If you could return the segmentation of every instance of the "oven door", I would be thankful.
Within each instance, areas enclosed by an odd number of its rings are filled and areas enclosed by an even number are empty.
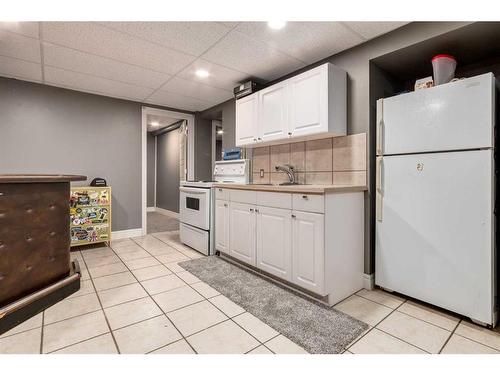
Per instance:
[[[198,228],[206,230],[209,230],[210,226],[210,199],[211,189],[188,187],[180,187],[180,221]]]

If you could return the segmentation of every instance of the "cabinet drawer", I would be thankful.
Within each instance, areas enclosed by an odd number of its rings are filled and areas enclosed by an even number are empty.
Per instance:
[[[230,189],[230,200],[233,202],[252,204],[256,205],[256,200],[257,192],[255,191]]]
[[[220,188],[216,187],[218,188],[215,188],[215,195],[216,199],[227,200],[229,200],[229,191],[228,189]]]
[[[320,213],[324,213],[324,195],[306,194],[293,194],[293,208],[294,210]]]
[[[257,192],[257,205],[261,206],[288,209],[292,209],[292,194],[288,193],[259,192]]]

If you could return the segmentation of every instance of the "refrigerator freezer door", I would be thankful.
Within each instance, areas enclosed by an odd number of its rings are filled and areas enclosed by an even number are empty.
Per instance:
[[[464,315],[488,324],[492,324],[494,284],[493,261],[494,252],[493,241],[493,155],[491,150],[471,151],[379,157],[381,199],[376,210],[381,210],[380,220],[376,220],[376,253],[375,276],[377,285],[418,299]]]
[[[385,155],[439,151],[472,149],[493,147],[494,103],[495,98],[494,77],[490,72],[476,77],[466,79],[381,100],[377,104],[377,155]]]

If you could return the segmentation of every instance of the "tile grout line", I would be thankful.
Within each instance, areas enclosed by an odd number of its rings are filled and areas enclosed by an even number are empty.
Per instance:
[[[252,337],[259,343],[261,343],[256,347],[249,350],[251,351],[262,345],[265,343],[260,341],[260,340],[242,326],[235,321],[233,319],[243,314],[248,312],[250,314],[245,308],[243,312],[233,316],[234,317],[230,317],[210,300],[210,298],[214,298],[218,296],[215,296],[208,298],[202,295],[205,299],[209,302],[217,309],[222,313],[227,316],[228,316],[228,318],[244,331]],[[267,342],[268,342],[273,339],[280,335],[287,337],[280,332],[272,327],[268,326],[278,332],[277,335],[276,335],[269,339],[264,342]],[[225,320],[205,329],[198,332],[197,333],[198,333],[222,323],[226,322],[228,320]],[[188,284],[188,286],[196,292],[201,295],[198,291],[191,286],[192,284]],[[185,307],[193,305],[197,303],[202,302],[200,301],[195,303],[194,303],[183,307],[176,310],[179,310]],[[197,279],[200,280],[193,284],[195,284],[199,282],[203,282],[201,279]],[[295,344],[302,348],[303,350],[303,347],[295,343],[293,344]],[[273,352],[266,346],[266,348],[270,350],[274,355],[275,353]],[[223,296],[224,295],[217,291],[219,294],[217,295],[221,295]],[[186,270],[182,271],[180,272],[190,272]],[[164,241],[158,238],[159,240],[165,243]],[[193,336],[192,335],[196,334],[195,332],[194,334],[193,334],[187,337]],[[171,246],[170,244],[166,243],[167,245]],[[243,309],[244,308],[236,304],[238,306],[242,308]],[[267,323],[261,322],[265,325]],[[154,238],[157,238],[157,237],[153,235]],[[149,250],[144,249],[147,251]],[[193,258],[189,259],[192,260]],[[259,321],[261,321],[260,318]]]
[[[40,328],[41,330],[40,347],[40,354],[43,354],[43,346],[44,332],[44,328],[45,310],[43,310],[42,313],[42,320],[41,324],[42,324]]]
[[[485,346],[496,351],[500,354],[500,350],[497,348],[496,348],[484,343],[463,335],[464,334],[457,333],[455,332],[454,334],[461,337],[474,342],[481,345]],[[458,326],[457,324],[457,328],[458,330]],[[464,321],[463,319],[462,322]]]
[[[96,336],[91,337],[73,344],[64,346],[60,348],[54,350],[47,353],[45,354],[52,354],[70,347],[89,341],[93,339],[107,335],[110,332],[105,332],[107,333],[100,334]],[[103,353],[98,353],[101,354]],[[78,354],[80,354],[79,352]]]
[[[110,333],[112,338],[115,345],[116,351],[117,349],[118,354],[120,354],[120,350],[118,346],[117,342],[112,330],[107,316],[104,311],[103,305],[98,293],[97,294],[97,289],[95,286],[94,281],[89,271],[90,280],[96,292],[96,296],[101,307],[102,314],[103,314]],[[82,259],[87,269],[88,269],[86,262],[82,254]]]
[[[163,311],[159,305],[154,299],[152,296],[144,287],[139,281],[135,275],[131,272],[133,276],[141,286],[155,304],[166,318],[172,325],[181,336],[181,337],[185,339],[185,337],[182,332],[181,332],[170,318]],[[190,343],[186,340],[186,341],[191,348],[196,354],[198,352],[192,347]],[[139,244],[138,245],[144,250],[149,253],[146,249]],[[130,272],[129,266],[125,265],[129,270]],[[112,251],[116,253],[116,252],[110,247]],[[135,242],[137,241],[132,240]]]
[[[445,341],[441,347],[437,354],[441,354],[443,349],[444,349],[447,344],[460,324],[461,320],[456,324],[456,325],[452,331],[451,332],[451,333]]]
[[[247,312],[244,308],[243,312],[232,317],[229,316],[217,306],[208,298],[204,296],[194,288],[191,285],[193,284],[186,283],[193,291],[201,296],[224,315],[228,317],[228,320],[230,320],[252,337],[259,343],[261,342],[249,332],[238,324],[238,323],[233,320],[233,318],[243,314]],[[192,304],[190,304],[169,312],[176,311],[195,304],[202,302],[203,301],[199,301]],[[191,336],[195,334],[222,323],[226,322],[227,320],[218,323],[210,327],[205,328],[205,329],[188,336],[187,337]],[[198,281],[195,283],[202,282],[202,280],[198,279]],[[188,272],[186,269],[180,272]],[[214,298],[218,296],[214,296],[209,298]],[[217,295],[223,295],[217,291],[219,294]],[[159,240],[164,242],[161,239]],[[242,306],[236,305],[240,307]],[[257,347],[251,349],[252,350]],[[156,238],[155,236],[152,237]],[[144,249],[147,251],[149,250]],[[256,347],[260,346],[260,344],[259,345]]]
[[[428,324],[429,324],[435,327],[445,330],[449,332],[453,332],[454,331],[456,327],[452,330],[447,329],[434,323],[430,322],[415,316],[400,310],[399,309],[402,305],[409,301],[411,302],[411,300],[407,299],[395,308],[394,309],[393,308],[383,304],[376,301],[371,300],[363,296],[359,295],[355,293],[356,294],[353,294],[366,300],[391,309],[400,313]],[[460,317],[459,319],[459,324],[462,319]],[[333,306],[334,308],[337,304]],[[340,303],[343,301],[339,302]]]
[[[228,321],[229,320],[231,321],[252,337],[260,344],[256,346],[257,347],[250,349],[252,350],[263,344],[258,339],[245,329],[242,327],[236,322],[232,319],[247,312],[244,308],[243,312],[232,317],[230,317],[225,313],[208,298],[204,296],[190,285],[193,285],[188,283],[187,283],[183,280],[187,285],[189,287],[196,293],[203,297],[205,301],[207,301],[224,315],[228,317],[228,319],[224,320],[206,328],[191,334],[185,337],[187,338],[213,327]],[[179,308],[171,311],[169,311],[169,313],[180,310],[186,307],[191,306],[204,301],[198,301],[193,303]],[[149,251],[134,240],[132,239],[135,242],[140,246],[146,251],[149,253]],[[192,284],[194,284],[195,284],[199,282],[203,282],[199,278],[198,281]],[[187,339],[186,342],[187,341],[189,346],[192,346],[191,345]],[[186,270],[182,271],[180,272],[190,272]],[[191,259],[188,260],[192,260],[194,258],[187,257]],[[211,298],[218,297],[216,296],[212,296],[214,297],[209,297]],[[158,238],[161,242],[165,242]],[[218,295],[222,295],[219,291]],[[169,246],[172,246],[167,243],[165,243]],[[156,239],[158,237],[152,236]],[[152,256],[156,259],[156,258],[153,254]],[[178,252],[179,250],[174,247]],[[159,308],[163,311],[163,309]],[[277,335],[273,337],[273,338],[277,336]],[[177,273],[173,273],[176,274],[177,276]],[[174,288],[177,289],[179,288]],[[167,314],[166,312],[165,315]],[[279,332],[278,335],[280,334]]]

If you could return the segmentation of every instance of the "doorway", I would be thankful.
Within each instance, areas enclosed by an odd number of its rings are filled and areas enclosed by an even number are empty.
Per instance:
[[[179,194],[179,185],[181,180],[192,179],[194,172],[194,115],[171,111],[162,110],[154,108],[143,107],[142,125],[143,141],[143,186],[142,235],[146,234],[178,230]]]

